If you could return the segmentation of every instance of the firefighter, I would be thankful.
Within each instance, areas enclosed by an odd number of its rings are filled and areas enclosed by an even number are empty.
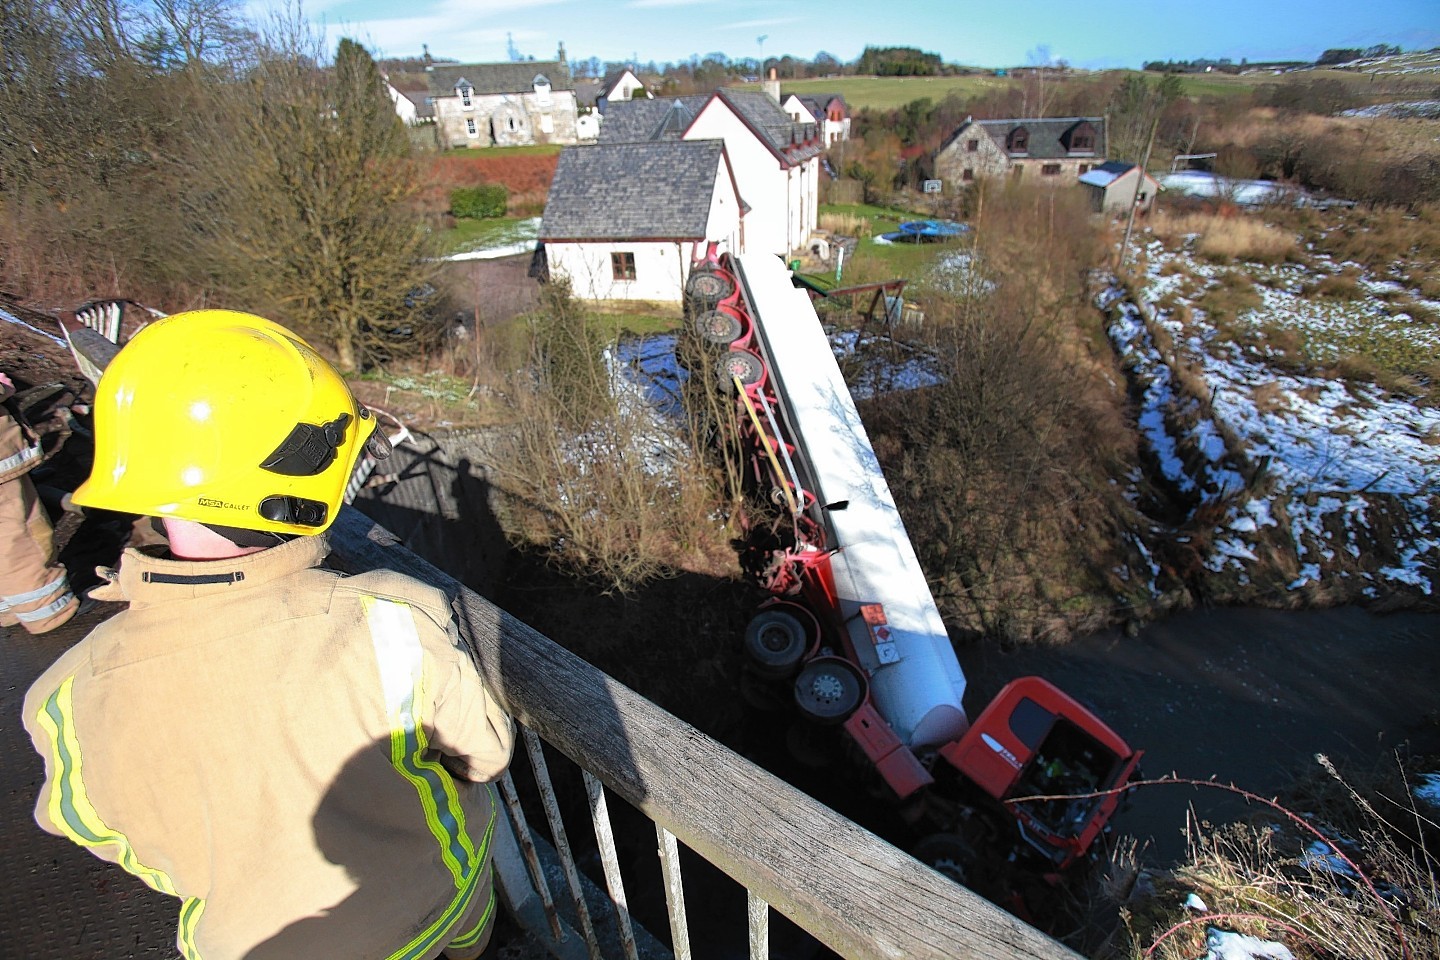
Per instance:
[[[55,562],[51,523],[27,473],[44,459],[39,440],[18,415],[7,405],[0,406],[0,623],[10,628],[18,624],[34,635],[57,629],[75,616],[81,603],[71,589],[65,568]],[[0,372],[0,401],[7,401],[16,391],[8,375]]]
[[[445,595],[415,580],[383,569],[350,577],[324,568],[326,537],[361,454],[389,452],[372,414],[356,401],[339,375],[292,332],[260,317],[206,309],[175,315],[147,326],[115,356],[96,389],[94,470],[72,497],[80,505],[158,517],[168,536],[168,553],[129,548],[96,595],[130,604],[61,657],[27,692],[23,719],[47,770],[35,814],[40,826],[124,867],[153,888],[181,899],[177,944],[186,960],[336,957],[351,960],[473,958],[487,948],[495,913],[490,844],[498,812],[492,784],[510,761],[513,724],[488,693],[459,638]]]

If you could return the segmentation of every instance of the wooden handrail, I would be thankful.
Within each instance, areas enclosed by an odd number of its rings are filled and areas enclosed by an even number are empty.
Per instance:
[[[387,567],[437,586],[455,599],[462,634],[476,655],[480,671],[502,705],[518,719],[692,849],[838,953],[854,960],[940,960],[982,956],[996,960],[1078,960],[1078,955],[758,767],[538,633],[404,548],[395,537],[352,507],[346,507],[329,533],[335,562],[352,573]]]

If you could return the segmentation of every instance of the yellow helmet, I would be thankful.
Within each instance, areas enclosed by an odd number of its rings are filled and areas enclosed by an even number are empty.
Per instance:
[[[261,317],[226,310],[200,310],[173,315],[144,327],[111,361],[98,384],[95,406],[95,459],[90,478],[72,495],[76,504],[136,514],[186,519],[214,526],[288,534],[319,534],[334,521],[354,468],[376,428],[373,416],[357,402],[340,375],[292,331]]]

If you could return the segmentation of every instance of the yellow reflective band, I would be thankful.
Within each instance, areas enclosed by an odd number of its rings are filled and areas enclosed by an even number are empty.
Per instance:
[[[425,732],[423,710],[428,701],[423,678],[424,656],[409,604],[365,595],[361,600],[376,653],[391,731],[391,760],[397,771],[415,786],[430,830],[439,843],[441,855],[458,888],[465,880],[474,852],[453,778],[429,753],[428,739]]]
[[[90,802],[83,780],[83,763],[73,716],[73,676],[67,678],[43,703],[36,714],[36,720],[49,736],[52,779],[47,809],[50,820],[74,842],[89,849],[113,845],[117,848],[116,862],[157,891],[171,895],[177,895],[172,881],[164,872],[144,865],[138,860],[125,835],[107,826]]]
[[[493,916],[497,901],[493,885],[486,906],[475,926],[470,930],[451,939],[447,946],[463,949],[473,946],[478,943]]]
[[[199,898],[187,898],[181,907],[177,945],[185,960],[203,960],[195,942],[195,930],[205,909],[206,901]]]
[[[497,820],[498,805],[493,786],[487,783],[486,788],[490,795],[490,818],[471,873],[453,901],[435,921],[401,950],[391,954],[386,960],[418,960],[427,954],[447,936],[449,929],[467,915],[480,878],[484,872],[480,868],[485,862]],[[490,893],[491,901],[487,903],[486,914],[493,912],[494,891],[492,886]]]

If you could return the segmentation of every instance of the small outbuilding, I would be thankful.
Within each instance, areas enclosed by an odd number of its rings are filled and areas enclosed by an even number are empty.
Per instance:
[[[1080,175],[1078,181],[1089,192],[1095,211],[1108,213],[1127,212],[1132,203],[1137,203],[1141,212],[1148,211],[1161,184],[1147,173],[1143,173],[1136,164],[1119,161],[1108,161]],[[1138,197],[1136,193],[1137,181],[1143,175]]]

